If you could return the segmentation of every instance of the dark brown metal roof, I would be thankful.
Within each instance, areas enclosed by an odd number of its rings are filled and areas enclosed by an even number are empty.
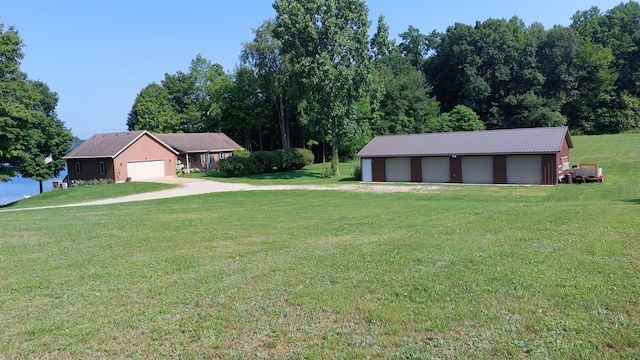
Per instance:
[[[544,128],[529,128],[477,131],[459,132],[377,136],[356,155],[362,157],[391,157],[424,156],[481,155],[504,154],[532,154],[555,153],[561,151],[565,139],[571,149],[573,146],[570,134],[567,127],[548,127]]]
[[[112,133],[96,134],[80,145],[64,157],[65,159],[80,158],[114,158],[134,142],[145,134],[161,142],[161,141],[156,138],[145,130],[140,130],[138,131],[122,132]],[[171,151],[175,151],[166,145]]]
[[[155,134],[156,137],[176,150],[181,153],[205,153],[225,151],[231,151],[243,148],[224,133],[183,133],[181,134]]]

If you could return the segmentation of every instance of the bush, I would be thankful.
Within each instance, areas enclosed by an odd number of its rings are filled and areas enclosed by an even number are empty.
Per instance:
[[[228,176],[233,177],[243,176],[253,174],[256,167],[255,161],[251,157],[241,156],[233,156],[226,158],[219,161],[217,166],[218,170],[225,172]]]
[[[102,179],[82,180],[72,180],[70,185],[68,186],[73,187],[74,187],[90,185],[97,185],[110,184],[115,183],[114,179],[110,179],[100,178]]]
[[[252,153],[250,157],[254,159],[255,165],[254,173],[258,174],[261,173],[269,173],[275,171],[278,167],[278,159],[277,155],[273,152],[269,151],[259,151]]]
[[[313,153],[307,149],[299,149],[294,149],[280,150],[270,151],[258,151],[254,153],[250,153],[246,150],[233,152],[235,155],[219,161],[217,169],[226,173],[229,177],[245,176],[245,175],[266,173],[276,171],[280,171],[299,170],[312,163],[314,159]]]
[[[353,178],[358,181],[362,181],[362,172],[361,167],[359,164],[354,166],[352,176],[353,174]]]

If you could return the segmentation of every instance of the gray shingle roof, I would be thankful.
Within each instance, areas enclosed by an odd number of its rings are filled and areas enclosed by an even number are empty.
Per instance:
[[[183,134],[156,134],[155,136],[163,142],[181,153],[196,153],[228,151],[232,151],[237,149],[241,149],[242,147],[226,135],[222,133],[185,133]]]
[[[506,154],[532,154],[555,153],[561,150],[565,139],[570,147],[574,147],[567,127],[549,127],[545,128],[530,128],[495,130],[459,132],[377,136],[356,155],[362,157],[390,157],[423,156],[479,155]]]
[[[144,134],[148,132],[142,130],[137,131],[111,133],[96,134],[91,137],[69,153],[64,158],[68,159],[75,158],[113,158],[125,149]]]

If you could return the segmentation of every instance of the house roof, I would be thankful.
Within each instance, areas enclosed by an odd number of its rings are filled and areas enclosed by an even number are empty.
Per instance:
[[[145,130],[111,133],[96,134],[77,147],[64,157],[65,159],[82,158],[114,158],[136,141],[141,137],[146,135],[151,137],[176,154],[176,151]]]
[[[156,137],[176,150],[181,153],[204,153],[226,151],[231,151],[243,148],[224,133],[183,133],[181,134],[155,134]]]
[[[377,136],[356,155],[362,157],[391,157],[424,156],[481,155],[506,154],[531,154],[554,153],[561,151],[565,139],[570,148],[574,147],[567,127],[547,127],[545,128],[529,128],[477,131],[421,134]]]

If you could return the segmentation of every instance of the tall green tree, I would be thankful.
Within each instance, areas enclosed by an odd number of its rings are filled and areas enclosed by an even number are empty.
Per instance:
[[[59,97],[43,82],[29,80],[26,74],[20,71],[20,61],[23,57],[22,49],[24,45],[16,29],[10,26],[5,32],[4,25],[0,23],[0,181],[7,181],[17,174],[40,181],[57,176],[64,168],[65,162],[62,158],[66,153],[75,138],[58,117],[55,111]],[[45,161],[50,156],[51,161]]]
[[[463,105],[458,105],[449,112],[442,114],[438,122],[439,127],[436,131],[440,132],[476,131],[485,130],[485,126],[478,115],[471,109]]]
[[[380,115],[372,125],[373,131],[377,134],[405,134],[431,132],[435,130],[434,122],[437,117],[438,105],[434,98],[430,95],[431,88],[428,84],[424,73],[413,66],[410,60],[396,51],[375,61],[376,81],[383,89],[379,103],[379,109]]]
[[[405,57],[409,59],[410,63],[415,67],[422,70],[427,56],[431,50],[430,36],[421,33],[419,29],[410,25],[406,31],[400,34],[401,41],[398,47],[400,51]]]
[[[292,89],[294,84],[293,74],[288,71],[287,65],[281,50],[281,42],[273,36],[274,20],[266,20],[258,28],[253,31],[255,36],[253,41],[244,44],[241,56],[243,64],[254,71],[259,92],[276,111],[280,133],[282,148],[288,150],[291,146],[291,117],[293,116],[291,106]]]
[[[368,9],[364,1],[358,0],[277,0],[272,4],[276,12],[274,35],[282,44],[282,53],[290,60],[292,74],[302,81],[305,98],[314,103],[312,108],[316,110],[313,115],[314,119],[330,128],[332,149],[332,167],[335,174],[339,175],[338,160],[339,130],[346,121],[353,120],[355,113],[353,103],[362,97],[370,81],[369,41],[367,32],[369,28]]]
[[[370,45],[372,54],[374,59],[378,59],[388,55],[392,53],[396,48],[395,44],[395,40],[389,39],[389,27],[385,21],[385,18],[383,14],[379,15],[378,20],[376,31],[372,37]]]
[[[585,11],[577,12],[572,18],[571,27],[575,29],[584,37],[590,39],[593,43],[598,44],[606,48],[610,48],[615,59],[614,63],[619,75],[615,85],[619,93],[625,92],[634,96],[640,96],[640,4],[635,1],[622,2],[605,13],[601,12],[596,6]]]
[[[179,126],[179,121],[177,115],[169,103],[169,95],[165,88],[158,84],[152,83],[140,91],[135,100],[131,110],[128,116],[127,124],[129,130],[147,130],[154,133],[171,133],[176,132]]]
[[[137,95],[127,120],[128,130],[143,129],[155,132],[196,132],[215,131],[220,125],[227,101],[225,97],[231,83],[230,76],[225,73],[221,65],[212,63],[200,55],[192,60],[188,74],[180,71],[174,74],[166,74],[160,85],[151,84],[146,87]]]

